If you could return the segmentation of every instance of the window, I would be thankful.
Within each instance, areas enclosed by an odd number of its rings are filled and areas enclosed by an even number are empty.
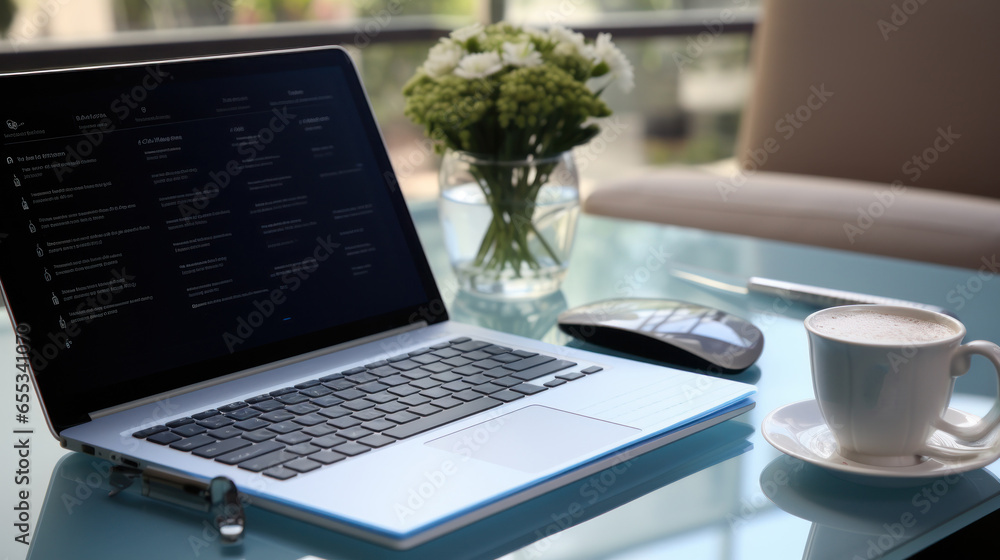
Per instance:
[[[732,156],[739,117],[749,89],[749,41],[759,0],[19,0],[0,0],[0,29],[5,29],[6,53],[0,51],[0,69],[24,68],[23,64],[85,64],[90,56],[112,57],[140,56],[144,46],[183,42],[204,44],[172,56],[211,51],[226,42],[240,45],[239,50],[337,42],[349,48],[358,63],[406,195],[413,200],[435,196],[438,159],[429,148],[421,130],[404,118],[401,89],[438,38],[465,24],[501,19],[539,27],[561,24],[593,36],[602,31],[611,32],[636,69],[636,89],[625,95],[611,87],[605,96],[615,113],[605,124],[603,133],[577,154],[586,161],[582,175],[584,190],[605,179],[620,176],[623,165],[638,172],[641,166],[711,162]],[[70,42],[78,47],[44,59],[42,52],[65,48]],[[42,57],[35,63],[17,53]]]

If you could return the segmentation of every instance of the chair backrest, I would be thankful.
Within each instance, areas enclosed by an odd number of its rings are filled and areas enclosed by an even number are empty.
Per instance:
[[[766,0],[753,42],[754,87],[741,126],[737,154],[744,168],[856,179],[907,185],[1000,198],[1000,0]]]

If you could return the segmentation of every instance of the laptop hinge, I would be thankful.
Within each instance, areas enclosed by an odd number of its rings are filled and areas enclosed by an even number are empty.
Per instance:
[[[88,413],[92,421],[96,419],[126,410],[174,397],[237,379],[275,369],[324,355],[392,337],[428,326],[426,321],[421,320],[405,326],[314,351],[275,362],[236,372],[220,377],[204,381],[118,405]]]

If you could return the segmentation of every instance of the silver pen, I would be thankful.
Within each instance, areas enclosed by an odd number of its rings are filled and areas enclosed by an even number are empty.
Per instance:
[[[712,278],[706,274],[718,277],[718,273],[701,273],[676,268],[670,273],[677,278],[711,288],[739,294],[757,293],[771,295],[818,307],[829,307],[853,304],[876,304],[906,306],[938,312],[954,317],[954,312],[938,306],[894,298],[827,288],[759,277],[750,277],[744,286]]]

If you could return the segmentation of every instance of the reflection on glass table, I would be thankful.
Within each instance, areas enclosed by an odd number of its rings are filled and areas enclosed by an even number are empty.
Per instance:
[[[592,542],[585,547],[594,559],[644,540],[654,540],[673,530],[654,519],[672,507],[671,483],[748,451],[751,446],[746,440],[753,428],[739,421],[728,421],[656,450],[618,463],[591,476],[503,512],[412,550],[394,551],[263,510],[247,506],[245,539],[240,545],[223,545],[209,515],[142,497],[134,485],[113,498],[108,496],[110,463],[80,454],[67,454],[56,465],[28,558],[35,559],[66,558],[237,558],[269,560],[297,559],[309,555],[327,559],[390,559],[453,558],[491,559],[526,546],[521,552],[553,553],[572,540],[578,549],[582,541],[562,538],[562,530],[572,527],[588,531]],[[718,520],[725,516],[725,504],[707,504],[696,516]],[[575,552],[570,556],[548,554],[549,558],[584,557]]]

